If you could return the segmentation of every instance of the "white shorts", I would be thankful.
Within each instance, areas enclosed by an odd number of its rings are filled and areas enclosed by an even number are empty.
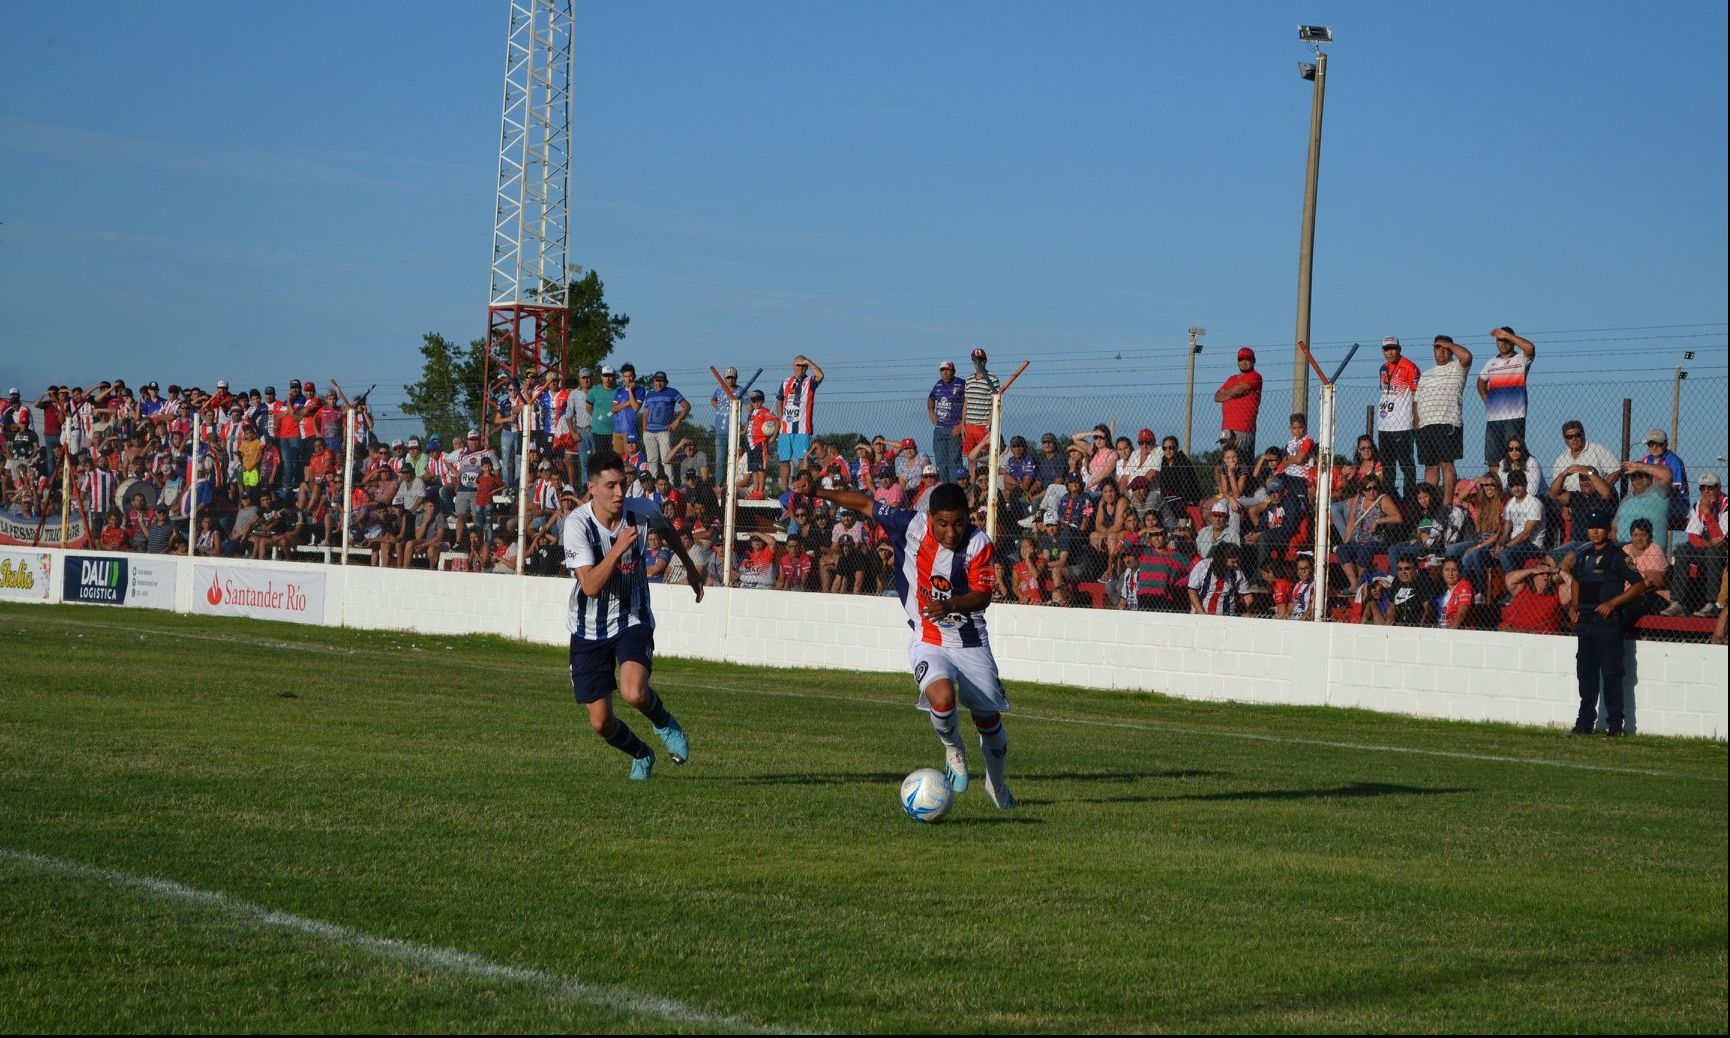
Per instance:
[[[976,647],[948,647],[916,641],[909,648],[909,661],[920,690],[918,708],[927,711],[932,709],[925,691],[932,682],[945,678],[953,681],[959,706],[973,713],[999,713],[1009,710],[1011,706],[1001,683],[994,657],[988,645]]]

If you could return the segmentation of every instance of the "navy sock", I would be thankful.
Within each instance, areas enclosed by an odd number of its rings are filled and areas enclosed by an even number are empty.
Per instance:
[[[651,723],[655,728],[666,728],[671,720],[670,714],[652,687],[647,690],[647,698],[640,711]]]
[[[608,731],[601,736],[606,743],[633,758],[642,758],[652,755],[649,747],[631,731],[629,727],[615,717]]]

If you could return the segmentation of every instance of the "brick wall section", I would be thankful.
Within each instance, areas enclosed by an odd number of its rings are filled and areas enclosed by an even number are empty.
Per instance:
[[[993,645],[1004,679],[1106,689],[1155,691],[1185,698],[1299,705],[1327,705],[1440,718],[1547,726],[1569,726],[1575,717],[1574,642],[1569,638],[1482,632],[1423,630],[996,605],[988,611]],[[822,667],[905,673],[909,630],[898,603],[891,598],[708,589],[700,606],[687,586],[668,586],[654,591],[659,654],[768,666]],[[569,580],[327,566],[327,625],[449,634],[479,633],[563,645]],[[1723,739],[1730,730],[1730,675],[1723,646],[1645,642],[1629,643],[1630,720],[1638,732]],[[178,611],[189,612],[194,589],[190,560],[182,560]],[[57,558],[51,601],[61,599]],[[239,567],[271,564],[232,560]]]

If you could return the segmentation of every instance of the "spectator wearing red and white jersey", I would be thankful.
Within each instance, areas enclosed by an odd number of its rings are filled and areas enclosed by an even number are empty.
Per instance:
[[[814,428],[815,393],[825,377],[822,368],[801,353],[793,359],[793,375],[784,381],[777,393],[776,410],[780,422],[778,448],[780,464],[780,485],[787,486],[795,462],[802,464],[810,447]]]
[[[1388,470],[1388,492],[1397,494],[1396,479],[1403,472],[1403,493],[1409,497],[1417,481],[1414,454],[1417,423],[1417,395],[1421,373],[1413,362],[1403,357],[1398,337],[1388,336],[1381,343],[1385,361],[1379,370],[1380,398],[1376,413],[1379,452]]]
[[[1300,413],[1290,415],[1288,427],[1290,434],[1280,468],[1282,472],[1294,478],[1303,480],[1310,487],[1314,486],[1317,469],[1315,464],[1317,443],[1307,430],[1307,415]]]
[[[1441,565],[1442,587],[1432,607],[1439,628],[1461,629],[1465,623],[1474,599],[1474,590],[1472,584],[1464,578],[1459,560],[1447,557]]]
[[[1440,488],[1444,498],[1451,498],[1457,475],[1455,463],[1463,457],[1463,389],[1473,361],[1472,353],[1447,335],[1436,335],[1433,341],[1435,366],[1421,373],[1416,392],[1418,463],[1424,467],[1424,481]]]
[[[1535,345],[1529,340],[1519,336],[1509,327],[1504,326],[1493,331],[1497,352],[1480,370],[1477,381],[1479,395],[1484,404],[1486,422],[1484,444],[1486,464],[1494,467],[1503,456],[1509,437],[1524,439],[1527,408],[1527,381],[1529,368],[1535,360]]]
[[[1186,583],[1192,614],[1236,616],[1253,602],[1253,595],[1242,563],[1243,555],[1240,545],[1223,543],[1216,546],[1211,555],[1196,562],[1190,572]]]
[[[1665,615],[1674,616],[1691,611],[1698,617],[1714,618],[1720,610],[1714,594],[1726,566],[1726,532],[1730,530],[1730,506],[1716,473],[1708,472],[1698,481],[1699,500],[1690,510],[1686,529],[1687,541],[1676,548],[1670,576],[1670,588],[1674,603],[1665,611]]]
[[[749,395],[750,410],[745,424],[747,445],[746,454],[746,477],[750,486],[750,497],[754,500],[763,500],[765,495],[766,470],[771,452],[775,449],[775,441],[779,435],[780,419],[764,405],[765,397],[762,390],[752,390]],[[782,486],[789,481],[784,473]]]
[[[1256,356],[1254,350],[1248,346],[1240,348],[1237,354],[1238,372],[1227,379],[1215,393],[1214,400],[1222,405],[1221,430],[1222,438],[1229,436],[1246,456],[1254,452],[1255,435],[1262,390],[1262,376],[1255,370]]]

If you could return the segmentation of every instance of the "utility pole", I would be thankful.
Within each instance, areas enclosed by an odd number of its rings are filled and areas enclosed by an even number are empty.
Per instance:
[[[1683,380],[1689,375],[1682,365],[1694,358],[1694,351],[1686,351],[1675,369],[1675,377],[1673,385],[1673,400],[1672,419],[1668,449],[1675,452],[1680,451],[1679,438],[1680,388]]]
[[[1206,329],[1201,327],[1190,327],[1188,331],[1189,339],[1188,373],[1186,401],[1185,434],[1183,444],[1186,455],[1191,451],[1191,440],[1194,394],[1195,368],[1195,358],[1203,349],[1197,342],[1197,337],[1206,335]]]
[[[1308,365],[1301,346],[1310,342],[1310,321],[1314,234],[1327,62],[1327,54],[1321,50],[1322,45],[1334,42],[1329,27],[1303,25],[1298,28],[1299,41],[1315,46],[1317,57],[1315,63],[1299,62],[1300,76],[1314,83],[1305,194],[1300,248],[1296,332],[1294,346],[1294,371],[1291,413],[1308,414]]]

